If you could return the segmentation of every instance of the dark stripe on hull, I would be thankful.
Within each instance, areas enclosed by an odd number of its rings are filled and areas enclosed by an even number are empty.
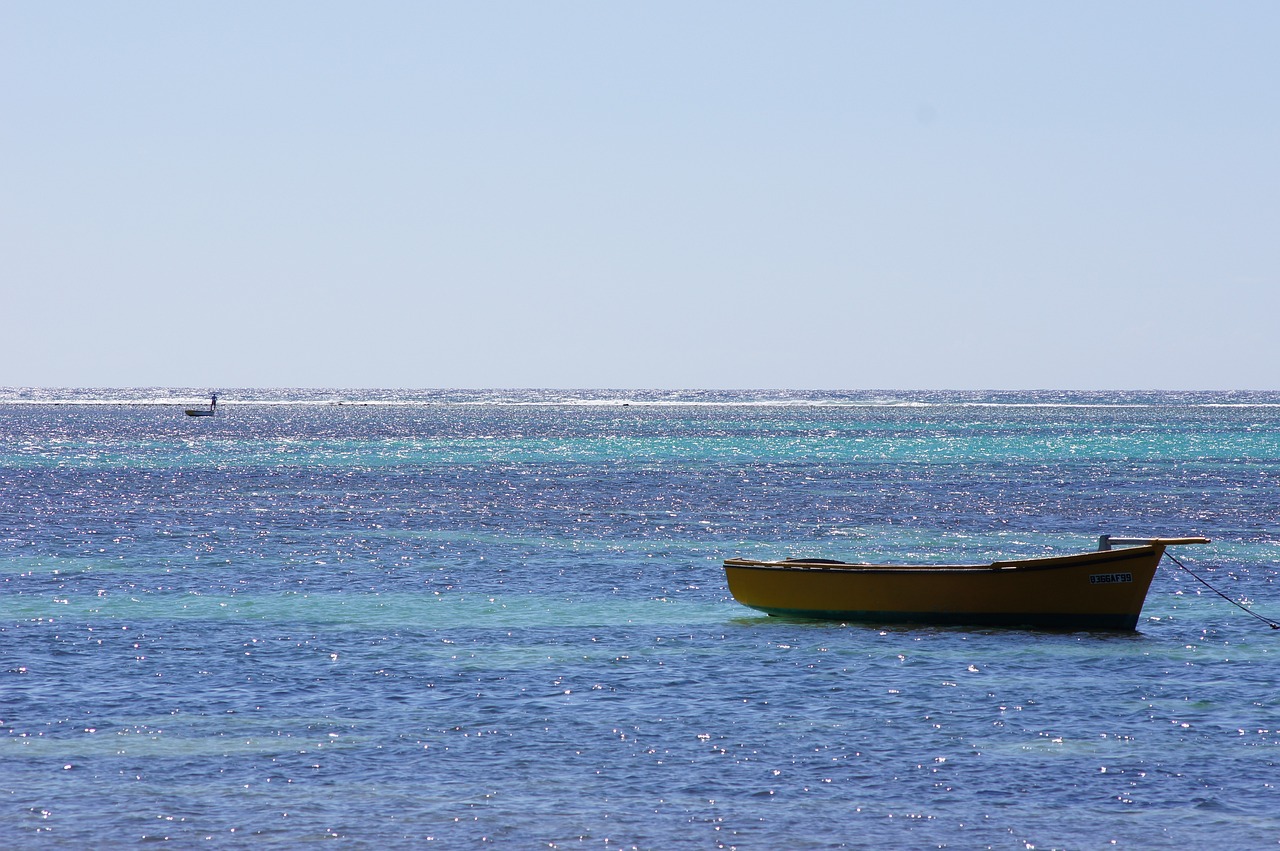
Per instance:
[[[1138,615],[1118,614],[1022,613],[905,612],[792,610],[750,606],[769,615],[812,620],[831,620],[875,624],[955,625],[1120,630],[1133,631],[1136,627]]]

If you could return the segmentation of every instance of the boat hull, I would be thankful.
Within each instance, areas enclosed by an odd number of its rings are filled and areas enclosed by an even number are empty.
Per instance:
[[[772,562],[732,559],[724,562],[730,591],[740,603],[772,615],[880,623],[925,623],[1134,630],[1164,548],[1160,543],[1117,550],[971,566],[882,566],[796,561]]]
[[[185,412],[187,416],[198,417],[211,417],[215,415],[215,412],[211,410],[187,409]]]

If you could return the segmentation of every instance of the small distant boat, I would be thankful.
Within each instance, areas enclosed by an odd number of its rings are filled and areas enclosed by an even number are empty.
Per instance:
[[[995,562],[982,565],[869,565],[821,559],[790,559],[782,561],[726,560],[724,565],[730,590],[736,601],[772,615],[865,622],[987,625],[1134,630],[1158,563],[1169,545],[1210,543],[1206,537],[1131,539],[1103,535],[1096,552]]]
[[[210,407],[207,409],[185,409],[185,415],[195,417],[211,417],[216,415],[217,396],[215,393],[211,399]]]

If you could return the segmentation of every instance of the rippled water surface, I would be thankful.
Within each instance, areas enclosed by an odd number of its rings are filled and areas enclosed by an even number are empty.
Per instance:
[[[1027,394],[594,392],[225,391],[215,419],[183,416],[197,399],[172,390],[64,391],[0,390],[0,845],[127,846],[167,838],[179,845],[292,845],[334,836],[355,847],[529,847],[948,848],[1255,847],[1279,844],[1280,635],[1167,562],[1157,575],[1136,633],[1101,633],[856,625],[769,618],[735,604],[724,585],[723,558],[809,555],[857,560],[972,561],[1092,549],[1098,535],[1208,535],[1214,544],[1176,553],[1214,587],[1278,618],[1276,510],[1280,502],[1280,394]]]

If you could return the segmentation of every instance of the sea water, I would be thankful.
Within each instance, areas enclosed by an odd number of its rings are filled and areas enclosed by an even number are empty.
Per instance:
[[[1166,560],[1134,633],[852,624],[771,618],[738,605],[726,590],[725,557],[975,562],[1094,549],[1098,536],[1210,536],[1213,544],[1176,550],[1187,569],[1265,616],[1280,617],[1280,394],[1178,393],[639,392],[222,390],[216,418],[186,418],[197,391],[0,390],[0,846],[117,847],[167,840],[176,845],[292,846],[333,837],[347,847],[673,848],[1165,848],[1275,846],[1280,840],[1280,635]]]

